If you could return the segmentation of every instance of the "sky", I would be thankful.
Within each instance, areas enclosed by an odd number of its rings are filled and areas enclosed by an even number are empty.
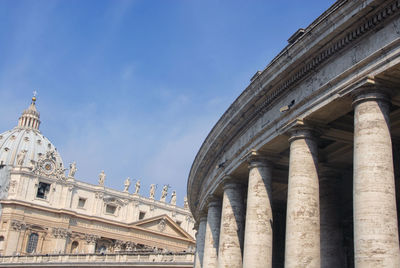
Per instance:
[[[36,105],[41,114],[41,131],[57,148],[66,166],[76,160],[78,170],[75,178],[96,185],[101,169],[107,174],[105,186],[121,190],[127,176],[132,180],[131,193],[136,180],[141,180],[141,194],[148,197],[150,184],[158,184],[156,198],[160,197],[162,185],[170,184],[168,202],[172,190],[176,190],[178,205],[183,204],[190,167],[201,145],[209,132],[224,112],[246,87],[257,70],[263,70],[268,64],[287,44],[287,39],[296,31],[307,26],[335,2],[331,0],[247,0],[140,0],[0,0],[0,133],[15,127],[22,111],[29,106],[34,89],[38,92]]]

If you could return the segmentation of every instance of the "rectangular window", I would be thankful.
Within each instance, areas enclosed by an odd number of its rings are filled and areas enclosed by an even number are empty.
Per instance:
[[[78,203],[78,208],[84,208],[85,207],[86,199],[84,198],[79,198]]]
[[[116,208],[116,207],[117,206],[108,204],[107,206],[106,204],[106,213],[109,214],[115,214]]]
[[[47,195],[50,190],[50,184],[42,182],[39,182],[38,189],[37,188],[37,193],[36,197],[38,198],[45,199],[47,198]]]
[[[145,219],[144,218],[146,213],[141,211],[139,214],[139,220]]]

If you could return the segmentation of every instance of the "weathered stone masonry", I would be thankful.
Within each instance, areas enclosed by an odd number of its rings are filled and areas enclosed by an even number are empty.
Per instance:
[[[211,131],[195,158],[188,180],[189,206],[198,223],[206,222],[205,231],[198,231],[198,252],[204,252],[202,261],[196,262],[196,267],[325,267],[400,267],[399,236],[398,232],[400,192],[400,166],[398,145],[400,141],[400,1],[355,1],[338,1],[309,26],[292,37],[288,46],[262,71],[257,72],[246,89],[228,109]]]

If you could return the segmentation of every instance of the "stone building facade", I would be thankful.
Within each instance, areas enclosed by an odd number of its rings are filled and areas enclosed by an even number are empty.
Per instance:
[[[197,244],[195,267],[244,268],[273,267],[400,267],[398,223],[400,189],[400,1],[353,0],[349,1],[339,0],[309,26],[298,31],[289,39],[289,43],[264,70],[256,73],[248,86],[221,117],[204,142],[193,163],[188,181],[189,206],[196,220],[197,230]]]
[[[30,260],[38,260],[35,255],[60,255],[77,254],[82,257],[62,257],[62,259],[86,261],[86,265],[95,260],[94,256],[86,259],[85,254],[125,254],[145,252],[153,254],[170,252],[174,253],[191,252],[195,245],[193,231],[194,221],[186,203],[184,208],[176,205],[176,192],[172,193],[170,200],[166,200],[168,187],[164,187],[160,200],[154,200],[155,188],[153,184],[148,198],[141,194],[140,182],[136,182],[134,191],[129,192],[130,180],[126,179],[124,192],[105,187],[106,174],[103,170],[99,176],[99,185],[94,185],[75,179],[76,163],[71,163],[67,173],[60,155],[52,144],[39,130],[40,118],[35,104],[36,98],[34,97],[30,106],[23,113],[18,122],[18,127],[0,134],[0,203],[2,208],[0,223],[0,255],[5,256],[15,256],[11,258],[1,258],[1,264],[5,260],[12,260],[21,256],[31,256]],[[175,259],[179,260],[190,260],[190,256]],[[132,255],[129,259],[133,260],[137,257]],[[118,262],[124,259],[118,257]],[[27,257],[19,260],[24,261]]]

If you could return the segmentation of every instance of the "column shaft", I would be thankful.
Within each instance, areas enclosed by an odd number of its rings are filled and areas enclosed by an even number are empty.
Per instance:
[[[392,151],[389,116],[390,106],[389,98],[381,92],[365,90],[354,99],[354,185],[353,189],[354,217],[354,235],[355,267],[400,267],[399,258],[399,247],[395,190]]]
[[[340,219],[340,212],[339,210],[340,206],[339,202],[341,198],[338,185],[339,181],[338,177],[339,175],[333,172],[322,171],[320,174],[320,225],[321,237],[320,241],[321,245],[321,267],[328,268],[344,267],[343,233],[342,231]]]
[[[218,268],[242,268],[242,252],[244,228],[244,209],[242,188],[240,184],[232,182],[226,182],[224,185],[223,201],[222,210],[219,245],[218,252]]]
[[[218,265],[218,248],[220,231],[221,217],[221,200],[214,200],[209,202],[208,209],[207,221],[205,237],[204,248],[203,264],[203,268],[216,268]]]
[[[200,219],[198,233],[196,239],[196,250],[195,263],[194,267],[196,268],[200,268],[203,267],[204,244],[205,238],[205,234],[207,218],[203,216]]]
[[[285,268],[298,267],[320,267],[320,225],[319,202],[319,186],[317,168],[317,146],[310,130],[304,129],[298,129],[293,131],[290,140],[290,150],[289,173],[288,187],[286,231],[285,256]]]
[[[245,268],[251,268],[272,267],[272,263],[273,221],[272,208],[271,204],[272,200],[271,191],[271,167],[264,159],[252,159],[249,166],[249,176],[247,201],[246,218],[244,243],[243,266]]]

